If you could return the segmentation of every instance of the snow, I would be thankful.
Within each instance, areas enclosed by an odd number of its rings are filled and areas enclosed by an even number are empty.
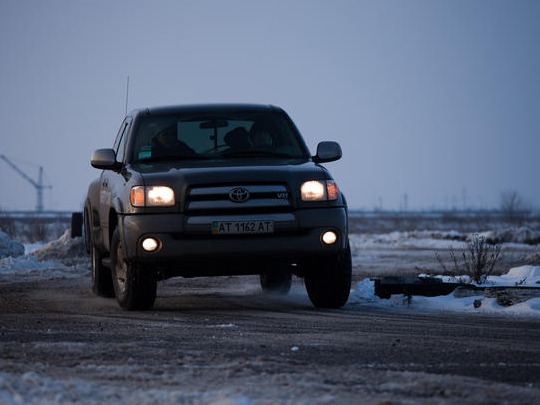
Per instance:
[[[0,259],[7,257],[16,257],[20,256],[24,254],[24,246],[20,243],[11,239],[7,234],[0,230]]]
[[[514,315],[540,317],[540,298],[534,298],[509,306],[502,306],[498,304],[495,298],[488,298],[483,295],[476,295],[464,297],[457,297],[452,293],[445,296],[432,297],[414,296],[410,299],[402,295],[393,295],[388,299],[382,299],[375,295],[374,280],[364,279],[356,285],[350,296],[348,304],[352,306],[372,306],[397,310],[412,310],[432,312],[444,312],[482,313],[505,315]],[[517,268],[512,268],[506,275],[489,277],[486,283],[487,286],[515,286],[517,282],[522,286],[540,287],[540,266],[524,266]]]
[[[11,239],[4,233],[0,231],[0,278],[21,279],[49,279],[69,277],[78,277],[89,274],[89,259],[85,251],[82,238],[71,238],[67,230],[59,239],[45,244],[26,245],[26,254],[21,254],[21,244]],[[357,283],[351,292],[347,307],[352,308],[376,307],[410,311],[445,311],[471,313],[483,313],[540,317],[540,298],[534,298],[509,306],[500,306],[494,298],[488,298],[482,295],[460,297],[452,293],[446,296],[431,297],[394,295],[389,299],[382,299],[375,295],[374,281],[366,278]],[[444,232],[422,231],[418,232],[394,232],[387,234],[353,234],[350,239],[354,258],[358,250],[365,251],[371,249],[421,249],[432,250],[461,249],[467,246],[467,235],[452,231]],[[526,265],[508,269],[508,273],[497,276],[489,276],[485,283],[486,287],[501,286],[540,287],[540,266]],[[521,250],[538,252],[538,246],[520,245]],[[453,281],[447,277],[438,276],[445,281]],[[468,276],[459,276],[459,280],[466,280]],[[221,327],[234,327],[234,325],[221,325]],[[521,230],[518,235],[524,234]]]
[[[27,278],[43,280],[66,277],[77,277],[88,272],[89,261],[86,256],[81,238],[71,238],[69,230],[65,232],[59,239],[48,243],[23,245],[10,239],[8,235],[0,231],[0,277],[8,276],[12,279],[23,279]]]
[[[385,308],[395,310],[438,311],[472,313],[485,313],[503,315],[514,315],[540,317],[540,298],[534,298],[509,306],[502,306],[498,304],[496,298],[488,298],[482,295],[476,295],[465,297],[459,297],[452,293],[445,296],[433,297],[394,295],[389,299],[382,299],[375,295],[375,288],[373,280],[367,278],[358,282],[352,291],[348,302],[349,306],[362,308],[366,306]],[[455,231],[424,231],[402,232],[397,231],[385,234],[350,234],[350,240],[353,257],[361,252],[363,258],[369,257],[369,251],[389,251],[400,249],[411,251],[420,250],[442,251],[467,249],[470,234],[465,234]],[[497,276],[489,276],[482,287],[523,287],[540,288],[540,266],[533,266],[527,265],[508,269],[507,273]],[[480,233],[487,240],[491,239],[499,243],[504,240],[503,248],[518,249],[523,252],[528,252],[533,257],[538,257],[539,245],[530,245],[530,239],[537,239],[537,233],[533,232],[526,228],[520,228],[513,230],[496,231]],[[436,276],[446,282],[468,281],[469,277],[465,275],[457,276]]]
[[[75,404],[79,403],[92,404],[114,403],[111,398],[115,398],[117,403],[130,404],[177,404],[189,403],[235,405],[248,405],[252,403],[249,399],[235,393],[223,391],[205,392],[187,392],[183,390],[176,390],[166,387],[161,389],[157,388],[145,390],[143,399],[140,392],[126,387],[116,388],[114,394],[104,389],[102,383],[86,380],[77,379],[63,380],[53,379],[33,371],[25,372],[21,378],[14,378],[10,374],[0,371],[0,383],[4,382],[9,390],[0,390],[0,404]],[[114,370],[119,374],[129,374],[135,370],[129,370],[128,366],[123,366],[121,370]],[[28,395],[29,388],[32,395]],[[19,393],[25,393],[24,397]],[[29,401],[29,397],[34,399]]]
[[[420,249],[445,250],[451,247],[457,249],[466,247],[467,243],[464,236],[456,232],[445,233],[424,231],[420,232],[399,232],[398,231],[385,234],[356,234],[350,235],[350,239],[351,249],[355,250],[384,249],[393,249],[397,248],[406,249]]]

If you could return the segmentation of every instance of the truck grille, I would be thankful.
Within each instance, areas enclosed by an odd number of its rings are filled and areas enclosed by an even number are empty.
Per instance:
[[[290,194],[285,185],[275,184],[266,185],[268,184],[256,185],[251,184],[247,185],[213,186],[198,187],[194,187],[189,190],[187,194],[185,208],[186,212],[198,212],[202,213],[221,212],[233,212],[241,210],[248,211],[259,211],[286,210],[291,207]]]

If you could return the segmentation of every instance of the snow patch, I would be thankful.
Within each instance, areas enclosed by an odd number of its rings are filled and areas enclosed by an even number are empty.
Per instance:
[[[21,277],[30,277],[35,280],[68,277],[75,277],[89,272],[89,258],[85,250],[82,238],[70,238],[70,231],[66,231],[59,239],[42,245],[34,244],[31,246],[30,253],[23,256],[25,248],[21,243],[14,242],[22,247],[22,253],[18,255],[11,254],[4,257],[0,252],[0,276]],[[0,240],[5,240],[6,238],[2,236],[0,231]],[[21,251],[19,246],[17,252]]]
[[[0,230],[0,259],[8,257],[18,257],[23,255],[25,251],[24,245],[12,239],[4,232]]]
[[[351,292],[348,303],[352,305],[373,306],[384,308],[400,308],[409,310],[432,311],[444,312],[485,313],[507,314],[540,317],[540,298],[534,298],[509,306],[500,306],[495,298],[487,298],[483,295],[479,295],[464,297],[457,297],[452,293],[445,296],[427,297],[417,295],[410,297],[400,294],[393,295],[388,299],[381,299],[375,293],[374,280],[364,279],[356,284],[355,288]],[[509,270],[506,274],[499,276],[490,276],[482,286],[489,287],[513,287],[517,286],[524,287],[540,287],[540,266],[521,266]],[[462,276],[461,279],[466,280],[469,276]],[[443,281],[445,277],[439,276]]]
[[[31,255],[42,261],[51,260],[58,261],[68,266],[80,264],[81,259],[87,259],[87,256],[83,241],[81,237],[72,238],[69,230],[66,230],[64,234],[58,239],[48,243],[41,247],[34,250]]]

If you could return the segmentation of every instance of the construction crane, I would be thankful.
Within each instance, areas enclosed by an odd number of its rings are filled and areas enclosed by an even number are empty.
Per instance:
[[[49,185],[43,185],[43,168],[41,165],[39,168],[38,180],[37,181],[33,179],[12,162],[4,155],[0,155],[0,158],[6,162],[9,166],[19,174],[26,180],[32,184],[36,190],[37,194],[36,212],[40,212],[40,213],[44,211],[43,198],[43,192],[45,188],[53,188]]]

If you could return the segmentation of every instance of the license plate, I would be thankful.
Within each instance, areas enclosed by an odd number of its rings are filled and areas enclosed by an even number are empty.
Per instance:
[[[216,221],[212,222],[212,234],[216,235],[239,234],[266,234],[274,232],[274,225],[273,221],[263,221]]]

